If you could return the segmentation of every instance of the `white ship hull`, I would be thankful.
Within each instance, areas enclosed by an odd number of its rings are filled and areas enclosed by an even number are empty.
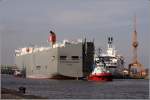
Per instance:
[[[70,77],[83,77],[82,58],[82,43],[77,43],[79,44],[70,45],[65,47],[51,48],[47,50],[40,51],[18,56],[15,56],[16,62],[17,67],[21,70],[25,69],[26,77],[29,78],[52,78],[55,76],[60,75]]]

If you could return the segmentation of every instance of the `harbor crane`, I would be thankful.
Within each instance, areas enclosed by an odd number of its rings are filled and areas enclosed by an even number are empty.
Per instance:
[[[137,51],[139,44],[137,38],[136,23],[136,15],[134,18],[134,30],[132,34],[132,42],[133,56],[132,62],[129,64],[129,75],[135,77],[139,77],[143,76],[144,72],[143,74],[144,70],[144,66],[139,62],[138,58]]]

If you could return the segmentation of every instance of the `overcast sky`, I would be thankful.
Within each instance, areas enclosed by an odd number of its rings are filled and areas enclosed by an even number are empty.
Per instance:
[[[89,41],[95,39],[95,43],[96,47],[101,47],[105,52],[107,41],[107,36],[113,36],[115,41],[114,42],[115,46],[119,53],[123,55],[126,60],[127,65],[131,60],[132,55],[131,42],[131,34],[133,31],[133,18],[136,13],[137,19],[137,28],[139,45],[138,52],[138,56],[141,62],[144,66],[148,67],[149,63],[149,48],[148,41],[149,43],[150,21],[148,20],[150,17],[150,0],[0,0],[0,16],[1,50],[2,64],[14,64],[14,50],[19,47],[29,46],[31,44],[42,45],[46,44],[49,32],[50,29],[56,32],[58,41],[62,41],[63,39],[74,40],[86,37]]]

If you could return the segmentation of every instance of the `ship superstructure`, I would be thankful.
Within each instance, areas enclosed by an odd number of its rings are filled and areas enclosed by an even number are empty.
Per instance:
[[[114,75],[120,74],[118,73],[121,72],[122,68],[123,70],[124,64],[124,58],[120,55],[117,53],[117,51],[113,45],[113,37],[108,37],[108,47],[106,51],[106,53],[98,53],[100,54],[95,55],[95,61],[99,62],[100,61],[106,64],[106,68],[109,69],[110,72]],[[98,51],[100,52],[100,50]]]

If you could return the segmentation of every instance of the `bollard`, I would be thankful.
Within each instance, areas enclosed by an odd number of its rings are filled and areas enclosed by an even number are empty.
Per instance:
[[[24,87],[19,87],[19,93],[21,93],[25,94],[26,90],[26,88]]]

